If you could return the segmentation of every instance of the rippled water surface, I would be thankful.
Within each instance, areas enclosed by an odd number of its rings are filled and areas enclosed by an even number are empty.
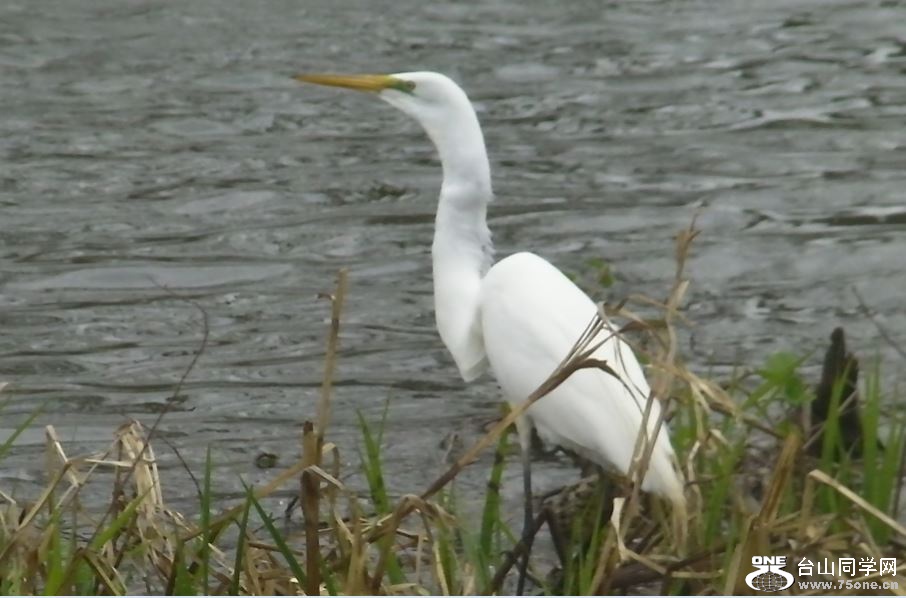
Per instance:
[[[328,306],[317,294],[331,289],[337,268],[349,267],[351,290],[344,319],[332,433],[348,462],[356,463],[356,410],[376,421],[389,398],[385,459],[396,491],[418,491],[440,471],[443,436],[475,437],[498,412],[493,381],[463,386],[433,327],[429,249],[440,169],[420,128],[374,98],[295,84],[288,76],[302,70],[385,72],[426,69],[448,72],[470,92],[484,126],[495,173],[496,200],[489,214],[499,256],[528,247],[581,277],[591,256],[613,263],[618,283],[608,291],[614,300],[634,292],[663,296],[673,275],[672,238],[697,212],[702,233],[689,269],[694,281],[687,312],[696,323],[686,349],[691,361],[719,373],[737,363],[755,364],[778,348],[805,352],[823,344],[833,326],[845,322],[854,347],[900,367],[851,290],[856,287],[893,336],[906,344],[906,4],[891,1],[731,0],[596,2],[495,1],[447,4],[405,0],[378,2],[159,2],[9,0],[0,4],[0,375],[11,384],[0,424],[0,439],[41,403],[40,423],[54,425],[73,452],[99,447],[128,416],[151,423],[200,345],[203,307],[209,318],[209,345],[182,388],[180,405],[162,421],[162,434],[195,469],[211,445],[221,492],[237,492],[240,473],[255,481],[267,476],[252,466],[258,451],[274,451],[287,464],[296,454],[300,421],[313,415],[321,372]],[[24,435],[0,474],[3,489],[25,489],[39,479],[40,427]],[[192,488],[171,449],[157,447],[176,499]],[[486,468],[479,465],[467,483],[480,484]],[[557,464],[540,465],[552,481]],[[520,486],[515,466],[509,484]]]

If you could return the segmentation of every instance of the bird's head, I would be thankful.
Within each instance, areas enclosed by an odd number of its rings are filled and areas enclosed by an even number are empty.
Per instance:
[[[388,75],[370,75],[303,74],[295,76],[298,81],[328,86],[339,87],[377,94],[382,99],[421,123],[433,138],[435,133],[460,119],[460,115],[475,115],[470,102],[461,88],[454,82],[444,75],[432,72],[408,72]]]

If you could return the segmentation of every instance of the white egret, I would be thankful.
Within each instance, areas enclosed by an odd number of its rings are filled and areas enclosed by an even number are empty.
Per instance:
[[[556,267],[534,253],[520,252],[492,264],[492,245],[485,210],[492,198],[490,167],[478,118],[465,92],[446,76],[431,72],[411,72],[388,75],[297,75],[299,81],[371,92],[421,123],[439,153],[443,174],[432,249],[435,313],[438,331],[465,381],[472,381],[490,367],[510,405],[519,405],[559,366],[598,311],[593,301]],[[593,356],[606,361],[621,379],[594,368],[577,371],[552,392],[532,405],[517,425],[522,450],[527,499],[530,505],[529,445],[532,426],[543,441],[570,449],[606,468],[629,471],[650,390],[642,370],[629,345],[605,329],[600,338],[610,337]],[[642,483],[642,489],[663,496],[684,510],[684,491],[665,426],[660,426]],[[647,436],[652,439],[661,408],[654,400],[647,422]]]

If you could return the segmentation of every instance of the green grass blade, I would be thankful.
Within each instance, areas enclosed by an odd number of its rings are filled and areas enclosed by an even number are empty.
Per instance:
[[[202,544],[200,552],[200,557],[201,563],[200,572],[204,594],[209,596],[210,592],[210,544],[212,540],[211,535],[211,493],[212,463],[210,445],[206,451],[206,457],[203,484],[200,499],[200,520],[202,532]]]
[[[180,542],[174,555],[172,577],[172,590],[171,595],[178,596],[194,596],[199,594],[197,585],[194,581],[194,577],[190,572],[185,563],[185,545]]]
[[[45,537],[49,538],[47,550],[44,554],[47,571],[44,591],[44,595],[53,595],[64,594],[62,587],[65,580],[71,553],[69,550],[64,549],[60,525],[59,511],[55,509],[45,531]]]
[[[482,516],[482,521],[479,539],[479,548],[482,554],[490,555],[494,549],[495,533],[498,529],[498,524],[500,520],[500,506],[501,502],[500,491],[505,466],[505,462],[508,446],[508,434],[503,433],[499,439],[494,459],[494,463],[487,486],[487,491]]]
[[[443,576],[443,581],[451,595],[459,593],[457,583],[458,561],[455,549],[454,533],[443,523],[439,521],[435,534],[434,541],[438,549],[438,573]],[[455,508],[451,506],[452,499],[450,494],[444,493],[441,497],[441,505],[449,512],[455,512]]]
[[[73,571],[72,575],[73,581],[73,585],[75,589],[74,594],[83,595],[96,595],[98,592],[98,581],[94,571],[85,559],[83,553],[77,552],[74,558],[77,559],[72,563]]]
[[[43,404],[30,415],[19,425],[14,429],[12,433],[0,446],[0,460],[2,460],[20,435],[29,427],[42,412],[44,408]],[[9,402],[7,399],[0,408],[1,413]]]
[[[88,550],[95,553],[100,551],[107,542],[114,540],[122,531],[129,524],[134,520],[136,511],[138,507],[145,498],[147,491],[131,500],[115,519],[105,528],[96,533],[88,546]]]
[[[385,406],[376,436],[372,431],[370,425],[359,410],[357,414],[363,438],[364,452],[361,456],[362,466],[369,488],[370,495],[376,510],[379,514],[391,513],[392,507],[385,485],[381,452],[381,443],[389,405],[389,400]],[[378,541],[386,566],[386,573],[392,584],[401,584],[406,582],[406,577],[403,571],[397,555],[393,553],[393,539],[390,535]]]
[[[246,502],[245,502],[239,524],[238,542],[237,544],[233,575],[231,581],[229,595],[238,596],[240,591],[240,582],[244,553],[247,541],[246,533],[251,505],[251,500],[253,496],[250,489],[247,489]]]
[[[721,536],[726,516],[725,508],[734,491],[735,473],[739,462],[745,453],[745,438],[733,445],[731,449],[718,456],[714,463],[708,464],[709,470],[706,475],[713,476],[714,483],[704,497],[705,501],[704,516],[705,523],[704,530],[704,539],[706,543],[716,542]]]
[[[321,564],[322,580],[329,595],[334,596],[340,595],[339,587],[337,583],[336,575],[334,571],[321,555],[320,560]]]
[[[381,440],[383,432],[383,420],[379,429],[377,438],[373,433],[367,421],[359,410],[357,415],[362,433],[364,446],[363,465],[370,492],[371,498],[378,513],[383,514],[389,513],[391,508],[382,471],[381,446]]]
[[[304,586],[307,579],[303,569],[281,534],[277,529],[269,515],[264,510],[247,485],[246,488],[250,501],[273,541],[286,561],[288,566],[298,582],[300,586]]]

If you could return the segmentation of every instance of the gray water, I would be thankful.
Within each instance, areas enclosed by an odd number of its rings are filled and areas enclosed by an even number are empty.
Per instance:
[[[356,411],[376,422],[389,399],[385,454],[390,487],[399,492],[418,492],[441,471],[445,435],[474,439],[499,412],[492,380],[464,387],[433,326],[429,250],[440,171],[432,149],[419,127],[372,97],[296,84],[289,76],[300,71],[383,72],[428,69],[445,72],[464,84],[480,112],[494,168],[496,197],[489,216],[499,256],[529,248],[589,282],[588,257],[612,263],[618,281],[609,290],[588,286],[597,298],[666,294],[673,276],[673,236],[697,214],[701,234],[690,265],[688,360],[718,376],[780,350],[808,351],[822,347],[833,326],[844,323],[854,349],[881,357],[894,374],[903,364],[860,308],[854,287],[897,341],[906,344],[906,4],[891,1],[737,0],[594,2],[499,1],[444,4],[412,0],[304,2],[8,0],[0,4],[0,376],[10,384],[0,426],[0,439],[42,403],[41,424],[53,424],[74,454],[103,446],[129,416],[151,424],[202,341],[201,306],[209,316],[210,341],[160,432],[197,472],[210,445],[220,493],[239,492],[239,474],[256,483],[273,474],[254,469],[255,455],[271,450],[289,465],[298,450],[299,422],[314,415],[329,307],[317,294],[330,290],[339,267],[351,270],[331,431],[352,471],[358,461]],[[24,434],[0,473],[0,488],[27,495],[41,479],[41,428]],[[192,488],[172,449],[158,442],[171,500],[186,500]],[[575,475],[556,461],[539,463],[541,484]],[[486,460],[461,482],[467,488],[483,483]],[[507,487],[518,495],[518,468],[512,466]]]

